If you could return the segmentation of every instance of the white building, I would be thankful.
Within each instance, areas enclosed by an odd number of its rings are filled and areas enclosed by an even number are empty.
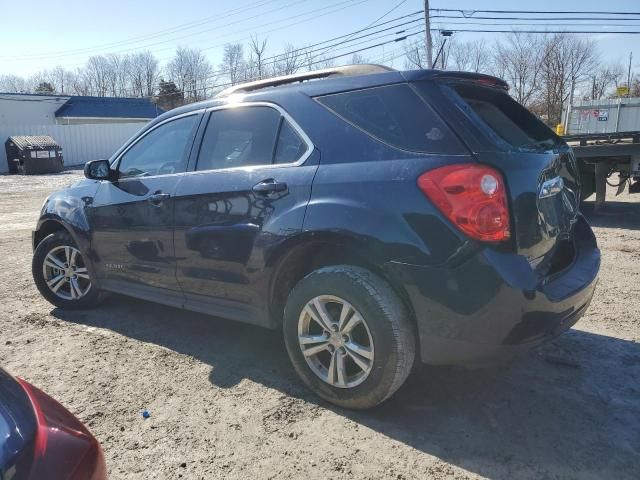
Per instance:
[[[6,156],[3,146],[5,141],[9,136],[20,135],[50,135],[62,146],[65,165],[80,165],[89,160],[100,158],[107,158],[146,123],[162,113],[161,109],[147,99],[137,98],[126,98],[0,93],[0,172],[7,172]]]

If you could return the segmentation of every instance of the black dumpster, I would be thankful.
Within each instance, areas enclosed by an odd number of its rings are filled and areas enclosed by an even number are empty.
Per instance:
[[[5,147],[9,173],[34,174],[58,172],[62,170],[64,165],[61,146],[50,136],[10,136],[5,143]]]

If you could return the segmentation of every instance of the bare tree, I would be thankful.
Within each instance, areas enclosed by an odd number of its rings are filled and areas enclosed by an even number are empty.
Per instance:
[[[88,95],[92,94],[90,82],[84,70],[79,67],[74,74],[71,80],[71,92],[75,95]]]
[[[243,81],[246,77],[246,66],[244,58],[244,52],[242,44],[238,43],[229,43],[224,45],[223,59],[219,67],[223,75],[228,78],[231,85],[235,85]]]
[[[531,105],[540,89],[541,69],[541,61],[544,54],[544,39],[538,35],[516,32],[507,35],[504,43],[496,42],[494,50],[494,74],[506,80],[510,84],[512,96],[520,103],[526,106]]]
[[[329,59],[323,52],[327,50],[318,53],[313,51],[312,47],[308,47],[302,52],[301,67],[304,67],[308,71],[309,71],[333,67],[335,65],[335,61],[333,59]]]
[[[160,75],[159,63],[155,56],[150,51],[146,51],[138,54],[139,60],[143,67],[144,76],[145,96],[151,96],[155,93]],[[208,68],[210,69],[210,64]]]
[[[149,51],[145,51],[137,54],[130,55],[128,59],[128,73],[129,81],[135,96],[145,96],[149,97],[155,94],[159,79],[160,74],[159,63],[153,54]]]
[[[101,97],[106,96],[109,90],[110,64],[106,57],[98,55],[90,57],[84,70],[84,74],[92,94]]]
[[[452,62],[452,68],[463,71],[482,72],[488,72],[490,61],[490,54],[483,39],[479,41],[457,42],[452,49],[450,55]]]
[[[207,86],[211,77],[212,71],[212,67],[202,52],[198,49],[194,49],[179,47],[174,57],[167,65],[167,71],[171,79],[184,94],[186,103],[200,100],[207,97]]]
[[[39,90],[38,87],[43,84],[51,85],[51,82],[49,82],[49,76],[47,70],[42,70],[44,71],[37,72],[28,77],[26,81],[27,89],[28,92],[41,93],[54,93],[47,91],[46,92],[42,89]]]
[[[541,81],[542,85],[541,110],[540,114],[552,125],[560,122],[563,109],[571,94],[571,90],[579,85],[588,78],[588,73],[597,68],[598,58],[592,41],[562,33],[550,36],[545,39],[541,64]]]
[[[106,73],[109,94],[114,97],[126,96],[128,95],[129,77],[129,65],[130,63],[129,56],[123,56],[115,53],[106,55],[107,68]]]
[[[8,74],[6,75],[0,75],[0,91],[10,93],[20,93],[28,91],[27,83],[24,78],[16,75]]]
[[[409,42],[405,41],[404,45],[405,57],[405,68],[410,69],[426,69],[430,67],[427,64],[426,54],[423,42],[419,40]]]
[[[350,64],[365,64],[369,62],[368,58],[367,58],[362,55],[358,53],[354,53],[351,58],[350,60]]]
[[[632,80],[631,85],[630,92],[630,96],[635,97],[640,97],[640,79],[636,78],[635,80]]]
[[[249,47],[249,58],[247,62],[246,75],[246,80],[255,80],[265,78],[267,75],[267,71],[265,63],[265,55],[267,44],[267,39],[259,41],[257,36],[252,35]]]
[[[405,51],[405,68],[412,69],[426,69],[430,68],[427,61],[425,47],[421,40],[413,40],[415,41],[405,43],[404,47]],[[436,56],[438,58],[437,65],[434,65],[434,68],[447,69],[451,53],[455,48],[456,43],[453,37],[436,36],[433,40],[433,58],[435,63]]]
[[[603,98],[607,95],[607,91],[612,87],[617,87],[621,78],[624,76],[624,68],[619,64],[615,64],[613,65],[602,65],[588,74],[588,76],[590,83],[590,93],[586,98],[595,100]]]
[[[283,53],[275,57],[273,63],[273,71],[274,75],[287,75],[294,74],[303,64],[303,55],[298,51],[297,51],[293,45],[288,43],[285,46]]]
[[[56,66],[51,70],[50,75],[50,80],[52,84],[55,88],[56,92],[63,95],[69,93],[73,80],[73,73],[67,70],[62,66]]]

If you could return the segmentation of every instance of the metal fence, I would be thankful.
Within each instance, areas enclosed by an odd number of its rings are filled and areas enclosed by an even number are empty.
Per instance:
[[[636,131],[640,130],[640,98],[615,98],[613,99],[589,100],[577,102],[571,107],[567,131],[569,135],[597,133],[607,133]]]
[[[109,157],[127,140],[145,125],[140,123],[124,123],[120,124],[52,125],[34,125],[10,126],[0,125],[0,173],[7,172],[7,163],[4,145],[5,140],[10,136],[17,135],[48,135],[54,138],[62,147],[65,166],[82,165],[90,160]]]

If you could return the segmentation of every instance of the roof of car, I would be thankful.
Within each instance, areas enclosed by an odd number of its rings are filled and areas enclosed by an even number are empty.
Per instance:
[[[399,71],[376,65],[352,65],[336,69],[326,69],[242,84],[223,91],[212,99],[183,106],[170,111],[161,116],[158,120],[164,119],[187,112],[220,106],[230,103],[253,101],[275,101],[288,94],[299,93],[311,97],[339,93],[345,91],[361,89],[410,81],[428,80],[436,78],[461,80],[470,79],[482,79],[487,80],[502,88],[507,88],[507,84],[498,78],[487,75],[470,72],[431,70],[415,70]]]

